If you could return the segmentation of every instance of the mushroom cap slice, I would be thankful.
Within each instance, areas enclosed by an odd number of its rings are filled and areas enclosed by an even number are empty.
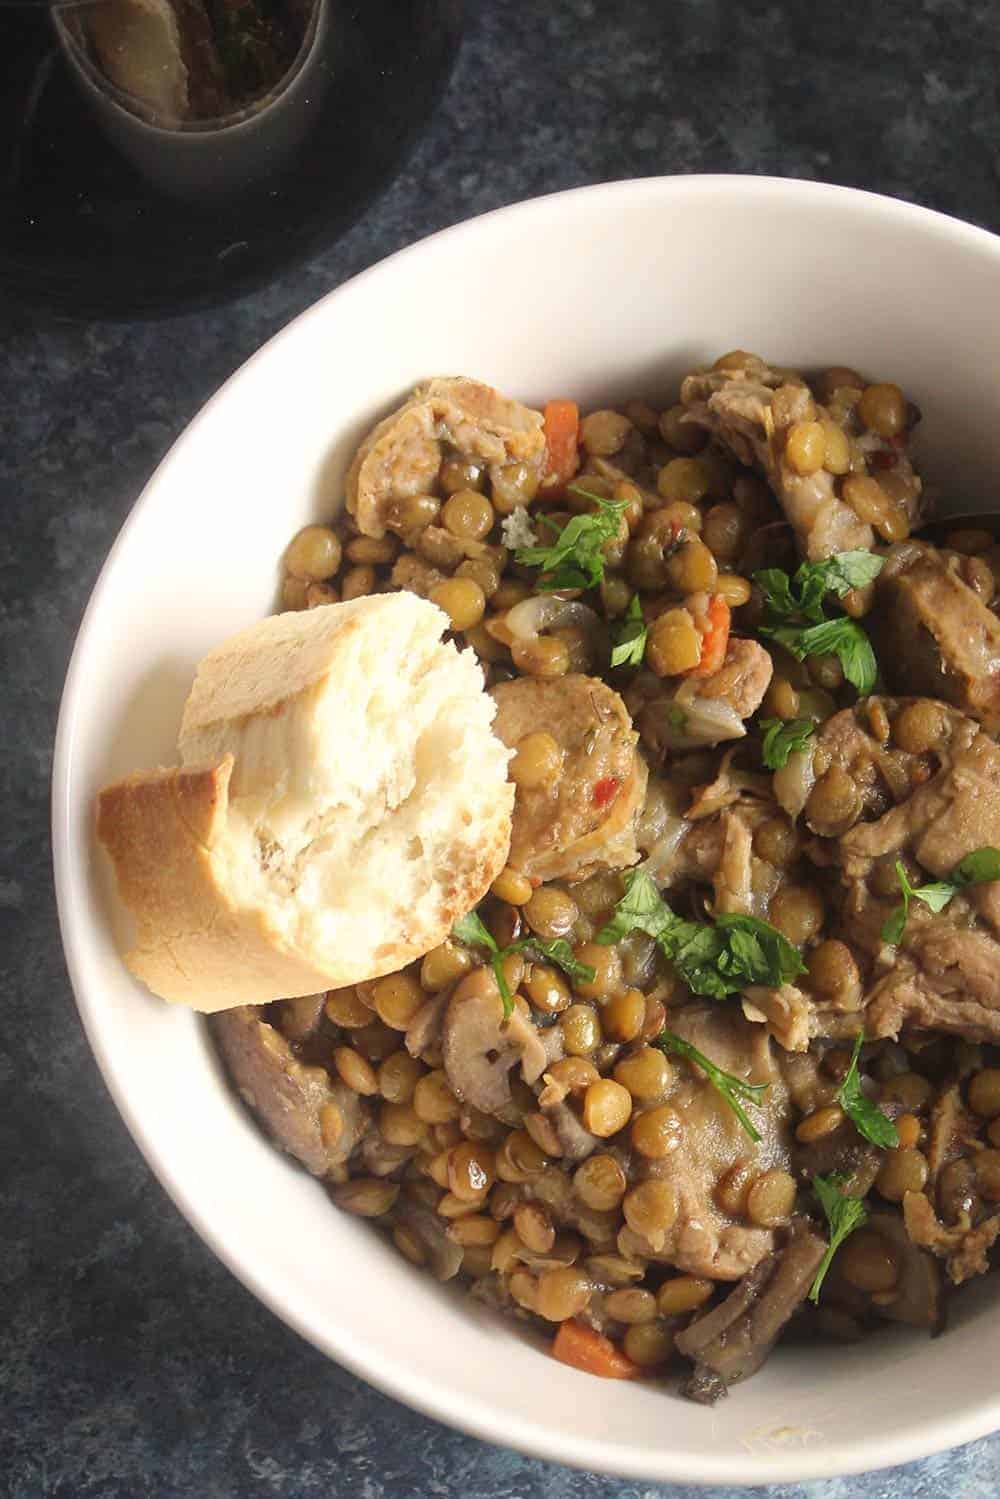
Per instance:
[[[869,1216],[867,1227],[889,1241],[899,1255],[900,1272],[894,1300],[878,1307],[880,1316],[913,1326],[925,1328],[935,1333],[943,1329],[944,1312],[939,1265],[931,1255],[914,1243],[907,1232],[902,1218],[886,1213],[876,1213]]]
[[[417,1199],[411,1192],[404,1190],[400,1194],[392,1211],[393,1221],[409,1228],[427,1251],[429,1268],[438,1280],[447,1281],[459,1273],[463,1259],[463,1248],[448,1236],[446,1221]]]
[[[506,1021],[499,991],[491,971],[477,968],[457,985],[445,1013],[442,1036],[442,1063],[455,1096],[486,1114],[501,1116],[511,1103],[510,1073],[520,1063],[524,1079],[529,1084],[537,1080],[549,1064],[546,1049],[534,1025],[517,1007]]]

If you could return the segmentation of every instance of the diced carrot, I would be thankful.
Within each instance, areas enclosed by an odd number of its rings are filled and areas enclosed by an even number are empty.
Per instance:
[[[697,677],[709,676],[719,670],[724,662],[729,641],[731,622],[731,609],[721,594],[713,594],[710,599],[707,612],[708,628],[702,637],[701,655],[698,665],[691,670],[690,675]]]
[[[559,495],[577,472],[579,465],[578,435],[579,431],[579,409],[575,402],[568,400],[553,400],[546,404],[543,414],[544,420],[543,429],[546,445],[545,458],[540,486],[547,495]]]
[[[551,1350],[556,1359],[578,1370],[607,1378],[628,1379],[639,1377],[643,1370],[617,1348],[612,1341],[579,1321],[571,1319],[561,1323]]]

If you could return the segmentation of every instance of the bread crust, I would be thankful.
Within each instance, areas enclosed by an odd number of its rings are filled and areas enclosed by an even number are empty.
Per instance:
[[[97,832],[113,863],[119,896],[136,921],[135,945],[123,956],[131,972],[158,995],[208,1012],[246,1003],[262,1003],[286,993],[298,995],[336,986],[340,981],[291,952],[263,910],[240,910],[229,896],[227,876],[218,852],[229,809],[228,789],[234,762],[231,754],[214,767],[138,772],[103,790],[98,797]]]

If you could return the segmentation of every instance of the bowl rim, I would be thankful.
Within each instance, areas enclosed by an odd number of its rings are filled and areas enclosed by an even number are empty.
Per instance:
[[[265,1283],[250,1261],[198,1209],[160,1155],[155,1137],[145,1134],[131,1106],[128,1087],[116,1073],[102,1036],[99,1006],[88,991],[76,949],[85,920],[74,897],[73,845],[77,834],[74,753],[92,624],[138,514],[153,501],[163,476],[195,429],[210,421],[232,385],[283,341],[294,337],[299,324],[353,294],[358,285],[396,274],[397,267],[433,254],[439,243],[488,237],[493,219],[542,220],[566,202],[582,199],[669,198],[721,194],[759,205],[777,195],[797,198],[803,205],[839,203],[848,214],[867,214],[911,225],[920,235],[961,244],[994,258],[1000,279],[1000,236],[948,214],[870,191],[801,179],[737,174],[694,174],[623,179],[528,198],[459,222],[403,247],[338,285],[294,317],[241,364],[199,409],[154,469],[127,516],[98,575],[79,626],[61,696],[51,777],[51,827],[56,901],[65,960],[80,1020],[108,1090],[143,1158],[171,1200],[206,1245],[260,1302],[312,1345],[385,1394],[428,1417],[487,1442],[570,1467],[641,1480],[711,1486],[786,1483],[853,1475],[908,1463],[1000,1430],[1000,1394],[987,1393],[958,1414],[945,1415],[916,1429],[892,1430],[859,1446],[845,1442],[835,1451],[803,1448],[747,1453],[746,1461],[705,1450],[697,1472],[665,1446],[652,1457],[646,1449],[629,1450],[548,1426],[543,1421],[501,1417],[485,1405],[456,1404],[454,1392],[379,1356],[378,1351],[315,1328],[285,1302],[280,1287]]]

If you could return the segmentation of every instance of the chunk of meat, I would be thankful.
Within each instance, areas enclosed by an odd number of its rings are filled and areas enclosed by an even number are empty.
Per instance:
[[[322,1177],[348,1159],[370,1124],[367,1102],[338,1079],[334,1079],[321,1067],[304,1065],[296,1059],[285,1036],[260,1018],[260,1009],[247,1006],[211,1015],[209,1022],[232,1082],[266,1131],[313,1174]]]
[[[917,1245],[925,1247],[937,1256],[944,1259],[948,1275],[953,1284],[958,1285],[978,1274],[985,1274],[989,1268],[988,1253],[1000,1236],[1000,1213],[989,1217],[973,1229],[967,1220],[953,1227],[947,1227],[940,1222],[925,1193],[907,1192],[903,1200],[904,1223],[910,1239]]]
[[[876,965],[874,983],[865,996],[865,1028],[870,1038],[896,1036],[903,1027],[942,1030],[974,1042],[1000,1039],[1000,942],[997,938],[998,882],[971,887],[955,896],[941,913],[931,913],[920,901],[912,901],[905,931],[893,964],[882,947],[881,928],[896,905],[896,896],[877,898],[868,885],[876,866],[909,855],[933,878],[945,878],[965,855],[985,845],[1000,845],[1000,748],[971,720],[941,704],[948,730],[933,752],[939,768],[875,822],[858,823],[838,840],[837,857],[847,887],[842,918],[844,939],[866,950]]]
[[[941,1090],[932,1107],[928,1127],[928,1143],[926,1153],[928,1164],[928,1177],[927,1189],[930,1194],[935,1191],[944,1168],[953,1161],[968,1154],[978,1133],[977,1122],[965,1107],[961,1086],[956,1082]]]
[[[857,824],[838,840],[838,861],[847,880],[866,879],[878,860],[909,853],[935,878],[946,877],[967,854],[981,847],[1000,843],[1000,747],[965,719],[971,734],[953,734],[950,744],[942,744],[938,752],[940,768],[877,821]],[[973,888],[967,897],[975,902],[987,886]]]
[[[740,746],[733,745],[723,753],[714,780],[694,788],[690,804],[686,807],[685,816],[693,822],[723,811],[744,799],[769,802],[773,800],[769,774],[741,769],[734,765],[734,759],[740,752]]]
[[[752,986],[743,991],[742,1010],[747,1019],[765,1025],[768,1031],[787,1053],[803,1054],[814,1039],[853,1040],[864,1022],[863,1011],[864,999],[860,978],[856,984],[849,984],[835,996],[812,993],[788,982],[778,987]]]
[[[813,1035],[817,1033],[813,1025],[813,1009],[807,996],[795,985],[785,983],[776,987],[753,985],[744,991],[741,1003],[743,1014],[751,1022],[764,1024],[770,1034],[785,1051],[805,1052]]]
[[[363,440],[353,460],[346,479],[346,503],[362,534],[381,539],[391,518],[392,502],[432,490],[447,446],[485,464],[523,461],[540,472],[545,446],[541,413],[500,395],[496,390],[473,379],[437,378],[417,387],[404,405],[381,421]]]
[[[874,695],[827,718],[813,740],[813,770],[819,778],[832,772],[843,772],[858,792],[851,816],[858,818],[876,817],[894,804],[907,803],[912,793],[926,782],[935,770],[967,747],[977,735],[977,725],[956,710],[943,704],[935,705],[941,735],[935,747],[919,752],[903,749],[896,741],[894,731],[897,719],[921,700]],[[845,831],[843,823],[834,823],[816,814],[815,805],[807,808],[806,821],[821,837],[833,837]],[[880,736],[887,724],[890,732],[888,741]]]
[[[621,868],[636,862],[635,826],[645,798],[648,767],[637,749],[637,735],[621,697],[600,680],[575,673],[549,681],[524,677],[497,685],[491,691],[498,708],[493,731],[513,750],[528,735],[544,730],[554,738],[562,753],[561,771],[551,783],[535,788],[517,787],[508,864],[530,877],[578,879],[599,866]]]
[[[713,877],[715,913],[758,914],[753,886],[754,857],[752,850],[752,832],[749,822],[738,811],[727,809],[720,816],[723,832],[722,855]]]
[[[751,1376],[761,1367],[792,1315],[805,1300],[827,1246],[804,1219],[794,1219],[784,1245],[770,1254],[749,1271],[727,1298],[677,1334],[676,1345],[680,1352],[695,1361],[695,1371],[683,1392],[700,1403],[713,1404],[730,1386]]]
[[[942,698],[985,723],[995,733],[1000,726],[1000,620],[959,574],[959,558],[949,558],[929,545],[910,542],[892,548],[877,584],[874,607],[867,620],[886,679],[899,691]]]
[[[745,367],[690,375],[682,384],[681,397],[691,420],[709,431],[742,462],[757,468],[765,475],[792,526],[802,555],[813,562],[850,549],[871,549],[875,542],[874,532],[837,493],[837,478],[824,467],[808,475],[799,474],[784,458],[787,433],[796,422],[825,418],[825,408],[817,407],[806,385],[788,383],[785,372],[775,371],[761,361],[751,361]],[[873,468],[890,461],[893,475],[893,496],[905,511],[911,530],[922,521],[921,486],[902,447],[885,443],[873,434],[866,433],[856,446],[870,458]],[[780,403],[774,400],[780,389]]]
[[[728,643],[724,661],[719,670],[705,677],[689,677],[664,681],[649,674],[639,686],[643,704],[637,718],[643,741],[658,753],[712,745],[746,736],[745,720],[759,708],[773,675],[773,662],[767,650],[757,642],[733,637]]]
[[[669,1027],[723,1069],[749,1081],[769,1085],[762,1106],[747,1106],[762,1139],[756,1143],[749,1138],[729,1106],[697,1067],[678,1061],[675,1083],[666,1100],[678,1119],[678,1147],[663,1160],[645,1163],[645,1175],[670,1181],[676,1195],[677,1215],[658,1246],[626,1227],[618,1239],[621,1253],[670,1264],[690,1274],[735,1281],[770,1253],[775,1243],[775,1231],[751,1225],[742,1215],[727,1210],[718,1191],[725,1178],[747,1180],[772,1167],[789,1168],[788,1094],[770,1037],[730,1007],[695,1004],[670,1012]]]
[[[783,458],[784,438],[790,424],[811,417],[813,401],[806,387],[783,387],[798,392],[798,399],[785,402],[785,419],[779,428],[772,412],[774,394],[783,382],[774,372],[763,366],[753,371],[722,371],[690,376],[682,383],[681,398],[693,421],[708,430],[742,462],[760,469],[768,480],[794,530],[802,555],[813,562],[849,549],[872,549],[875,539],[873,530],[837,495],[835,477],[824,467],[809,475],[798,475]]]
[[[970,1040],[1000,1042],[1000,944],[987,932],[956,929],[946,917],[917,923],[912,931],[908,927],[905,950],[900,953],[893,968],[875,983],[865,998],[865,1029],[870,1038],[895,1037],[904,1029],[932,1030],[958,1035]]]
[[[675,809],[686,802],[689,794],[680,783],[671,790],[666,777],[652,776],[646,802],[637,830],[637,840],[644,857],[642,867],[662,890],[689,882],[713,885],[717,912],[740,912],[766,918],[769,903],[780,881],[780,872],[753,852],[752,830],[775,813],[767,776],[733,769],[730,761],[736,749],[725,752],[718,776],[710,783],[693,789],[693,799],[683,816]]]

